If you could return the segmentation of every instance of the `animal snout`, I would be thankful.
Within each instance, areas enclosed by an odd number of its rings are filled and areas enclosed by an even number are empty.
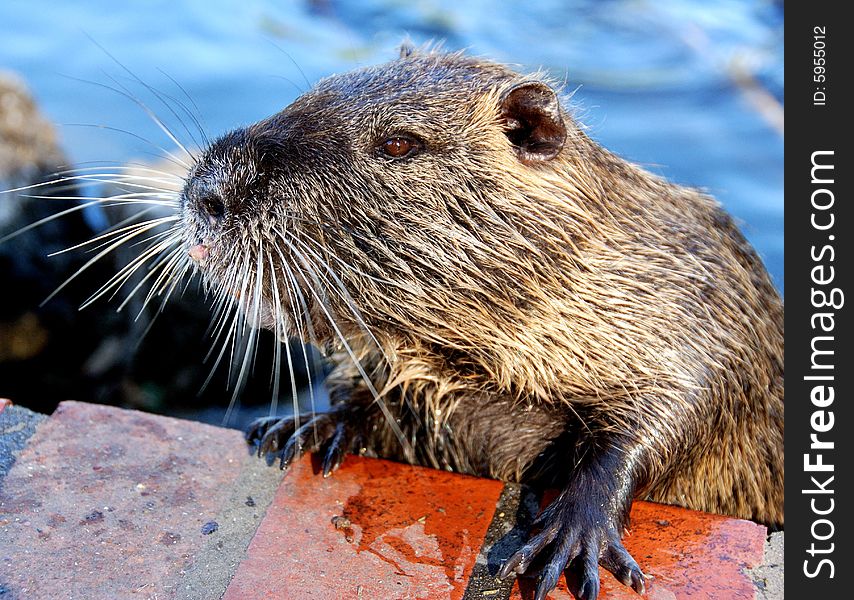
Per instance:
[[[209,255],[209,247],[204,244],[197,244],[188,248],[188,254],[190,257],[196,264],[203,265],[207,259]]]

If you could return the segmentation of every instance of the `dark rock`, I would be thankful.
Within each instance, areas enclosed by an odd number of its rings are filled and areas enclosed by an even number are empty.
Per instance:
[[[63,290],[43,307],[39,305],[89,258],[80,252],[48,256],[91,237],[93,232],[79,211],[17,235],[13,235],[24,227],[76,205],[79,201],[60,198],[78,194],[72,182],[56,182],[57,172],[65,168],[66,161],[59,147],[55,130],[41,113],[21,80],[10,74],[0,74],[0,239],[6,238],[0,245],[0,279],[5,283],[0,302],[0,393],[41,412],[51,412],[57,401],[71,397],[102,399],[115,384],[105,377],[94,380],[81,374],[82,366],[103,340],[104,333],[125,325],[113,316],[79,313],[77,308],[112,266],[100,265]]]

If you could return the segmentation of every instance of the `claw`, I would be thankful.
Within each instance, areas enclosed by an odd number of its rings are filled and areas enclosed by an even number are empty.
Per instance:
[[[355,421],[350,412],[339,407],[322,414],[305,414],[294,417],[266,417],[255,420],[248,428],[245,435],[247,442],[257,445],[257,456],[267,455],[272,461],[272,455],[278,455],[280,469],[287,470],[292,462],[307,452],[314,452],[325,445],[323,463],[323,476],[327,477],[343,463],[346,453],[352,448],[354,441],[361,438],[360,430],[352,428]]]
[[[316,418],[311,420],[297,429],[288,440],[281,453],[280,468],[285,471],[294,460],[300,458],[306,450],[315,450],[307,446],[307,440],[309,436],[316,428],[320,429],[329,419],[327,415],[318,415]],[[321,438],[327,437],[323,433],[319,433]]]
[[[562,569],[553,561],[544,568],[538,580],[535,600],[544,600],[550,591],[552,591],[557,585]]]
[[[633,589],[636,593],[643,594],[645,591],[645,578],[642,571],[636,562],[620,543],[618,542],[611,544],[600,559],[600,563],[605,569],[614,574],[615,578],[623,584]]]
[[[300,433],[302,428],[291,437],[289,439],[281,453],[280,464],[280,470],[287,470],[294,459],[302,456],[304,449]]]
[[[505,579],[512,573],[521,574],[528,572],[535,561],[537,565],[543,564],[536,582],[535,600],[543,600],[558,584],[561,573],[565,574],[570,592],[579,600],[596,600],[600,593],[599,565],[616,575],[618,580],[639,593],[645,592],[644,576],[637,564],[621,543],[619,533],[622,529],[622,520],[603,511],[600,503],[590,503],[574,494],[562,494],[545,509],[533,522],[540,531],[535,535],[503,564],[498,573],[498,578]]]
[[[542,571],[538,582],[536,599],[544,599],[548,593],[556,587],[561,574],[569,562],[579,554],[579,545],[575,531],[571,530],[556,542],[556,546],[548,562]],[[558,526],[553,525],[548,529],[555,529],[549,537],[552,541],[558,536],[559,522],[555,522]]]
[[[257,444],[257,456],[278,454],[280,468],[285,471],[292,462],[300,457],[306,452],[313,452],[327,442],[323,467],[325,477],[339,467],[353,439],[353,433],[349,429],[349,420],[341,420],[341,412],[337,412],[284,418],[268,417],[257,420],[251,424],[246,434],[247,440]]]
[[[632,570],[631,577],[631,588],[639,594],[644,594],[646,590],[645,589],[645,577],[638,567]]]
[[[575,561],[569,565],[565,572],[567,576],[567,584],[574,596],[579,600],[597,600],[600,589],[599,564],[599,556],[600,550],[591,546]]]
[[[268,454],[273,454],[278,451],[283,441],[290,437],[295,425],[294,417],[265,417],[256,420],[250,425],[246,432],[245,436],[248,443],[256,445],[256,453],[258,457]],[[303,421],[303,417],[296,417],[297,421]]]
[[[245,433],[245,438],[248,443],[255,443],[260,439],[270,426],[280,419],[278,417],[263,417],[253,421],[247,429]]]
[[[527,557],[520,549],[503,564],[498,573],[498,577],[503,580],[507,578],[510,574],[512,572],[519,574],[523,573],[525,569],[517,570],[517,568],[524,560],[530,560],[530,557]]]
[[[594,578],[587,578],[575,595],[578,600],[597,600],[600,589],[600,583],[598,573],[598,571]]]
[[[281,419],[266,431],[259,445],[258,452],[259,457],[264,454],[274,453],[279,450],[281,440],[288,437],[290,431],[293,426],[293,422],[289,419]]]
[[[273,429],[271,429],[262,437],[258,447],[257,455],[260,457],[265,454],[274,453],[278,448],[278,439]]]
[[[323,477],[329,477],[342,463],[350,441],[347,427],[344,422],[339,422],[336,426],[335,432],[333,437],[330,441],[324,457],[322,468]]]
[[[534,537],[512,556],[501,568],[498,575],[502,579],[507,578],[512,571],[519,575],[525,573],[531,562],[539,553],[543,548],[554,540],[560,528],[560,521],[555,521]]]

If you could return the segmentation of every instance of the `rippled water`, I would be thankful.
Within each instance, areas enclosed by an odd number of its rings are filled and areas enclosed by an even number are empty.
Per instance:
[[[130,135],[72,124],[93,124],[124,129],[168,147],[168,141],[135,103],[107,88],[127,86],[165,116],[169,113],[98,46],[115,56],[133,74],[171,95],[184,97],[175,80],[194,101],[210,136],[278,111],[320,76],[393,58],[396,45],[407,35],[414,41],[443,40],[448,49],[460,48],[528,69],[544,67],[566,83],[578,115],[603,145],[672,179],[711,191],[742,221],[743,229],[765,260],[779,288],[783,287],[783,136],[774,120],[780,116],[783,92],[782,2],[623,1],[615,0],[522,3],[462,2],[447,0],[322,0],[272,3],[249,0],[230,4],[204,1],[127,3],[100,1],[58,3],[45,0],[18,2],[0,1],[0,66],[23,74],[49,117],[62,125],[63,144],[74,161],[112,160],[121,162],[157,151]]]

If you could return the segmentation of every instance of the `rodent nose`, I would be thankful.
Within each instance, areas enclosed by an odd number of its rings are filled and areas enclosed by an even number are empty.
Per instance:
[[[204,244],[198,244],[193,246],[188,249],[188,253],[191,259],[196,263],[201,265],[205,262],[209,255],[209,247]]]
[[[209,225],[214,228],[221,222],[225,215],[225,205],[222,198],[212,193],[208,193],[200,199],[200,205],[202,210],[205,214]]]

